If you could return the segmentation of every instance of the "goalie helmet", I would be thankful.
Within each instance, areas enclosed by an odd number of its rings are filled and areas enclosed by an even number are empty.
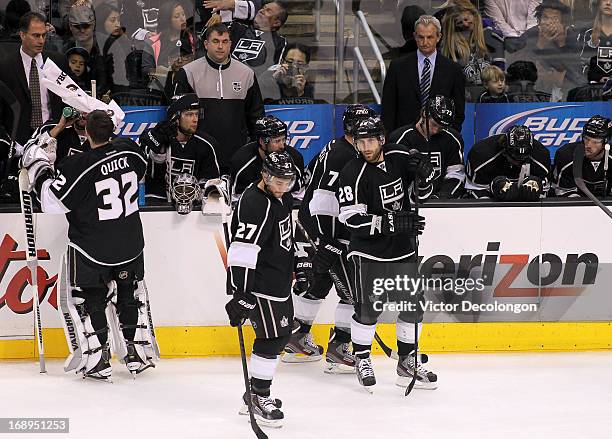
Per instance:
[[[517,125],[510,128],[506,134],[505,150],[507,155],[512,159],[520,163],[525,163],[530,158],[533,145],[533,136],[530,130],[525,126],[521,125]]]
[[[599,115],[595,115],[589,119],[586,123],[583,128],[582,137],[586,136],[590,138],[596,139],[600,139],[605,141],[609,139],[611,132],[612,122],[610,119],[603,117]]]
[[[444,128],[451,127],[454,120],[455,109],[453,100],[441,95],[437,95],[427,100],[425,108],[425,117],[430,117],[439,125]]]
[[[287,136],[287,125],[281,120],[274,116],[265,116],[258,119],[255,124],[255,134],[258,139],[263,139],[265,144],[269,143],[271,138],[282,136]]]
[[[373,116],[358,120],[355,125],[353,131],[353,136],[355,140],[366,138],[379,138],[382,144],[384,141],[384,127],[382,121],[379,116]]]
[[[199,110],[200,106],[198,97],[195,93],[191,93],[180,96],[174,96],[172,101],[167,110],[167,120],[178,119],[180,116],[181,112],[189,110]]]
[[[347,107],[342,117],[343,126],[344,134],[352,135],[352,133],[356,123],[360,120],[369,117],[374,117],[377,115],[375,111],[368,107],[364,105],[360,104],[354,104]]]
[[[172,199],[174,200],[177,213],[182,215],[190,213],[193,207],[194,202],[201,200],[201,191],[196,178],[192,174],[184,173],[176,177],[172,183],[171,192]]]
[[[262,171],[264,182],[268,187],[273,182],[275,178],[287,180],[284,191],[289,192],[294,186],[296,179],[296,170],[295,165],[290,155],[286,152],[282,151],[283,152],[272,152],[266,156],[263,162]]]

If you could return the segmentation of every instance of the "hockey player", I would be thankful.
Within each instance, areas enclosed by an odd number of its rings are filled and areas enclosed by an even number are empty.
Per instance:
[[[293,199],[289,192],[296,180],[296,171],[291,157],[285,152],[272,152],[264,158],[260,181],[250,184],[244,192],[232,217],[231,232],[233,238],[228,251],[229,278],[233,297],[225,306],[232,326],[241,325],[247,317],[251,320],[256,335],[250,362],[251,394],[243,397],[245,403],[251,397],[255,418],[265,426],[280,427],[284,416],[280,409],[280,401],[270,397],[270,389],[280,354],[288,341],[292,330],[293,308],[291,297],[292,274],[294,269],[294,251],[292,217]]]
[[[459,198],[463,193],[465,181],[465,173],[463,161],[463,140],[460,134],[452,128],[455,115],[453,100],[440,95],[436,95],[428,100],[421,112],[420,118],[417,123],[398,128],[389,135],[388,143],[398,143],[427,154],[435,170],[434,191],[431,198]]]
[[[58,291],[61,314],[71,352],[64,371],[74,370],[90,378],[109,379],[111,372],[108,325],[114,328],[113,348],[120,359],[133,374],[153,366],[155,342],[147,317],[148,305],[136,283],[144,278],[143,250],[144,241],[138,206],[138,181],[145,175],[146,159],[141,149],[131,140],[124,138],[110,140],[115,126],[105,111],[95,110],[87,116],[86,132],[92,150],[70,156],[58,163],[54,173],[47,156],[38,144],[32,143],[24,152],[20,163],[28,170],[29,180],[39,199],[44,213],[65,213],[69,226],[68,232],[67,275],[62,268]],[[108,304],[109,286],[116,285],[116,310],[120,324],[112,319],[107,321],[107,313],[114,314],[114,305]]]
[[[468,155],[466,188],[470,196],[476,198],[492,198],[499,201],[537,201],[546,196],[550,188],[549,180],[550,162],[550,155],[548,150],[538,141],[534,139],[530,130],[526,126],[517,125],[512,127],[504,134],[495,135],[479,141],[473,146]]]
[[[173,101],[167,110],[166,120],[160,123],[150,130],[145,131],[140,137],[140,143],[150,160],[152,165],[147,173],[145,184],[148,194],[153,197],[170,200],[171,187],[175,179],[181,174],[189,174],[195,176],[202,189],[208,179],[220,178],[220,171],[217,155],[219,145],[216,139],[205,133],[197,130],[200,106],[198,96],[192,93],[179,97]]]
[[[323,301],[334,283],[340,300],[335,313],[335,327],[331,328],[327,352],[325,373],[353,373],[355,361],[349,348],[351,319],[353,314],[353,297],[350,283],[352,266],[346,259],[350,236],[345,226],[338,221],[339,206],[335,195],[338,189],[338,177],[343,167],[358,155],[357,151],[353,145],[352,129],[358,120],[377,115],[374,111],[364,105],[349,105],[343,115],[343,125],[344,135],[331,141],[311,163],[312,168],[311,177],[299,210],[298,218],[312,240],[319,239],[316,254],[312,260],[305,250],[310,245],[297,243],[303,250],[297,254],[296,275],[296,282],[293,289],[296,320],[299,330],[292,335],[281,360],[288,362],[316,361],[322,357],[323,348],[314,342],[310,330]],[[297,231],[296,240],[302,235]],[[329,274],[331,269],[334,277]]]
[[[288,152],[296,166],[296,184],[292,192],[298,192],[302,186],[304,164],[302,155],[293,147],[287,144],[287,125],[282,121],[274,116],[265,116],[256,120],[255,127],[256,140],[241,147],[231,158],[231,169],[232,193],[235,199],[244,191],[247,186],[260,179],[263,161],[266,155],[272,152]]]
[[[376,304],[379,297],[371,282],[373,274],[386,278],[401,274],[414,275],[415,238],[422,233],[425,225],[424,218],[412,211],[410,198],[416,192],[421,200],[432,193],[434,170],[426,155],[397,144],[384,144],[384,130],[381,120],[377,117],[360,120],[353,130],[354,140],[361,156],[352,160],[340,173],[338,196],[340,207],[339,220],[349,229],[350,239],[348,258],[353,262],[355,273],[354,287],[356,300],[351,326],[351,336],[356,363],[356,370],[359,383],[369,390],[376,382],[370,356],[371,346],[375,333],[377,320],[383,310]],[[437,379],[435,374],[426,370],[415,356],[415,312],[416,310],[420,328],[423,313],[417,305],[415,310],[400,312],[396,325],[399,361],[397,367],[398,385],[406,386],[411,378],[416,360],[417,379],[416,386],[426,388],[435,388]],[[418,188],[414,188],[416,177],[419,181]]]
[[[583,128],[582,141],[566,144],[557,150],[555,155],[553,175],[553,186],[556,196],[565,197],[574,197],[585,196],[576,188],[573,170],[574,150],[580,142],[584,144],[585,154],[586,159],[583,163],[582,176],[587,187],[593,194],[607,196],[610,192],[612,175],[604,170],[605,154],[605,144],[609,142],[612,124],[610,119],[595,115],[588,120]],[[608,180],[607,193],[604,193],[606,180]]]

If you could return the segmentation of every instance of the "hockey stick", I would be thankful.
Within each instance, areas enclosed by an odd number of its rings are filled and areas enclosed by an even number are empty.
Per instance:
[[[345,298],[351,305],[354,304],[354,300],[349,293],[345,291],[344,285],[340,281],[338,275],[331,268],[329,271],[335,286],[338,291],[342,291]],[[399,359],[397,352],[384,343],[380,336],[375,332],[374,338],[382,349],[386,356],[393,359]],[[298,228],[304,236],[316,252],[317,250],[317,246],[311,238],[299,220],[300,219],[296,219],[295,223]]]
[[[153,323],[151,310],[150,306],[148,289],[145,281],[143,278],[142,283],[145,295],[145,299],[147,310],[147,317],[150,334],[152,341],[152,347],[158,359],[162,358],[161,357],[159,347],[157,343],[154,326]]]
[[[585,153],[584,145],[580,143],[575,148],[573,160],[573,168],[574,178],[577,188],[581,191],[597,206],[607,215],[612,219],[612,211],[598,199],[593,194],[587,187],[582,177],[582,172]]]
[[[19,174],[19,187],[21,206],[25,227],[25,237],[27,249],[26,254],[27,264],[31,274],[31,285],[33,296],[33,303],[35,330],[39,353],[40,373],[46,373],[43,338],[37,282],[37,274],[38,262],[35,237],[33,210],[33,204],[31,194],[29,191],[30,184],[27,171],[24,167]]]
[[[244,338],[242,328],[242,324],[237,326],[240,351],[245,388],[247,395],[247,404],[249,412],[250,421],[253,431],[258,439],[268,439],[267,435],[263,432],[257,423],[254,414],[252,403],[248,369],[246,359],[246,355],[244,343]],[[224,238],[227,251],[229,252],[230,240],[229,234],[227,212],[226,213],[227,206],[224,195],[221,191],[219,199],[222,207],[222,221],[224,234]]]
[[[4,172],[3,181],[8,178],[10,171],[10,166],[15,150],[15,140],[21,115],[21,105],[12,92],[4,82],[0,81],[0,96],[6,103],[10,107],[13,114],[13,121],[11,129],[10,144]]]
[[[605,146],[604,167],[604,192],[603,196],[604,200],[607,196],[608,188],[608,168],[609,162],[610,144],[606,142]]]

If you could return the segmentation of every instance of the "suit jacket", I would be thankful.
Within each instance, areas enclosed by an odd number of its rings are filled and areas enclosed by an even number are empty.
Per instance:
[[[31,98],[27,80],[23,66],[19,46],[16,50],[6,53],[4,58],[0,61],[0,65],[6,66],[0,70],[0,80],[4,82],[13,92],[17,100],[21,105],[21,115],[17,130],[16,141],[23,145],[30,137],[32,133],[30,126],[31,120]],[[57,120],[61,115],[63,107],[62,99],[49,91],[50,114],[50,118]],[[67,71],[65,56],[56,52],[42,52],[44,62],[48,58],[52,59],[62,71]],[[13,116],[10,110],[2,111],[2,124],[9,134],[12,129],[12,124]]]
[[[391,61],[383,86],[382,109],[382,120],[388,133],[402,126],[416,123],[419,119],[421,107],[420,86],[420,80],[418,70],[417,51]],[[465,79],[461,68],[458,64],[443,56],[438,51],[429,96],[440,95],[453,99],[455,106],[455,127],[459,132],[465,117]]]

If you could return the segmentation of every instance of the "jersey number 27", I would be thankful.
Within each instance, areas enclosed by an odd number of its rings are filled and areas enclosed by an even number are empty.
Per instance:
[[[98,208],[98,215],[100,221],[116,219],[123,215],[126,217],[138,211],[138,198],[135,196],[138,190],[137,174],[133,171],[131,171],[120,175],[119,179],[110,177],[95,183],[96,195],[102,195],[103,208]],[[121,198],[121,192],[125,193]]]

